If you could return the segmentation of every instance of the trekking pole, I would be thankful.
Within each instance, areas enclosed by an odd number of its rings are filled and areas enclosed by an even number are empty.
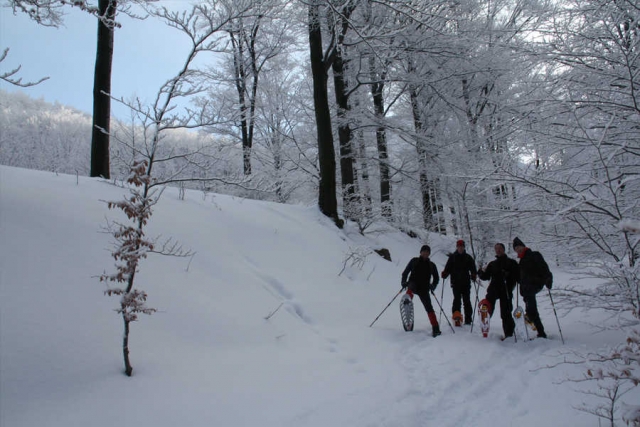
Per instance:
[[[476,292],[476,296],[475,303],[473,307],[472,318],[472,322],[470,332],[471,333],[473,332],[473,328],[475,321],[475,316],[476,306],[478,305],[479,301],[479,286],[476,279],[474,282]]]
[[[510,295],[509,290],[509,288],[506,280],[503,280],[505,291],[505,298],[509,297],[509,303],[512,304],[512,292]],[[513,319],[513,311],[512,314],[512,319],[514,323],[513,326],[513,334],[515,342],[517,343],[517,334],[515,328],[516,327],[515,323],[515,319]]]
[[[443,308],[433,291],[431,291],[431,293],[436,301],[440,309],[442,316],[443,310]],[[447,322],[452,330],[452,331],[455,335],[455,331],[449,320],[447,316],[445,316],[445,320],[447,320]]]
[[[443,281],[441,292],[441,300],[443,300],[445,284],[446,282],[446,277]],[[439,323],[441,323],[442,316],[443,314],[443,310],[441,310],[440,315]]]
[[[551,293],[549,288],[547,288],[550,299],[553,309],[556,319],[559,331],[563,345],[565,344],[562,332],[559,321],[555,306],[555,305],[552,298]]]
[[[404,290],[404,288],[402,288],[393,298],[382,311],[374,320],[369,326],[370,327],[374,326],[373,325],[380,317],[393,302]]]

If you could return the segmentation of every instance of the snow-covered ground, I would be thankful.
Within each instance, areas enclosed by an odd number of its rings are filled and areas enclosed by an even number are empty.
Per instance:
[[[594,333],[577,312],[560,319],[567,344],[563,347],[547,296],[540,294],[541,315],[551,339],[526,342],[500,341],[501,327],[499,315],[494,316],[489,339],[481,338],[480,328],[451,330],[442,317],[442,336],[432,339],[425,311],[416,303],[416,331],[403,332],[396,300],[373,327],[369,325],[399,290],[401,270],[424,242],[393,231],[360,236],[353,226],[340,231],[314,207],[282,205],[188,191],[182,202],[176,189],[166,189],[149,222],[148,236],[172,237],[197,254],[190,259],[152,255],[142,262],[136,285],[149,293],[148,304],[159,311],[132,324],[130,346],[134,375],[129,378],[122,373],[122,319],[114,310],[118,299],[102,295],[105,287],[95,276],[113,271],[110,235],[102,231],[107,219],[122,219],[118,211],[107,211],[105,200],[120,200],[127,191],[101,180],[0,167],[0,423],[1,427],[44,426],[167,426],[404,426],[597,426],[597,418],[572,408],[593,398],[575,391],[579,385],[561,380],[579,374],[583,367],[563,365],[554,369],[543,369],[557,362],[560,351],[594,349],[616,338]],[[429,241],[438,270],[444,266],[446,252],[453,250],[453,239],[432,236]],[[361,266],[344,262],[352,252],[385,247],[391,251],[392,263],[372,252]],[[451,292],[447,285],[444,294],[445,315],[450,313]],[[570,277],[554,270],[557,285]]]

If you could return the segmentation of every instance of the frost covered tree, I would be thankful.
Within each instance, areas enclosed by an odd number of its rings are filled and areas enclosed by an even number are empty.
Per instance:
[[[268,184],[267,189],[272,188],[276,201],[283,203],[295,200],[311,201],[307,196],[303,196],[304,189],[311,190],[308,194],[312,194],[315,190],[318,177],[317,160],[317,148],[313,143],[313,112],[311,111],[309,87],[306,83],[307,72],[305,65],[299,65],[291,58],[279,58],[279,60],[269,68],[269,73],[265,73],[258,96],[256,127],[256,148],[254,155]]]
[[[632,312],[637,318],[640,300],[638,288],[638,260],[640,256],[640,239],[627,231],[620,232],[619,222],[636,218],[640,215],[638,178],[640,174],[640,146],[634,134],[640,120],[637,89],[640,61],[638,56],[639,40],[633,25],[640,17],[638,11],[625,2],[606,1],[595,4],[573,4],[555,13],[562,18],[548,32],[551,38],[540,49],[550,60],[543,69],[548,78],[546,85],[534,95],[533,101],[545,106],[544,111],[535,113],[518,132],[521,146],[529,161],[525,168],[501,171],[523,189],[517,203],[522,215],[545,215],[554,223],[542,230],[549,241],[561,248],[560,260],[576,266],[587,260],[595,266],[617,291],[586,292],[584,304]]]
[[[536,47],[531,53],[544,60],[533,70],[529,84],[538,83],[528,93],[526,101],[531,111],[518,117],[519,123],[509,138],[514,148],[510,153],[525,161],[518,167],[499,167],[499,176],[516,187],[515,207],[519,218],[534,224],[530,230],[539,232],[543,240],[553,245],[558,265],[575,268],[581,277],[595,277],[600,279],[597,286],[564,283],[559,284],[558,301],[568,309],[579,307],[604,310],[611,315],[610,324],[603,326],[627,331],[630,340],[612,353],[606,350],[586,359],[600,365],[589,370],[593,377],[608,382],[606,395],[615,391],[614,403],[625,403],[619,388],[624,382],[637,386],[638,368],[638,347],[635,343],[640,316],[640,238],[629,229],[619,226],[640,216],[640,185],[640,145],[636,136],[640,120],[637,89],[640,66],[639,20],[640,12],[634,2],[605,0],[594,2],[566,2],[557,5],[554,16],[542,30]]]
[[[531,70],[535,69],[540,60],[530,53],[532,46],[532,35],[537,34],[549,10],[540,2],[517,2],[506,1],[471,1],[458,4],[452,16],[451,35],[455,38],[449,43],[458,54],[444,64],[447,69],[457,69],[461,72],[450,74],[449,80],[452,84],[452,92],[447,93],[451,100],[453,120],[445,125],[446,132],[455,139],[442,150],[451,154],[447,158],[455,160],[441,163],[443,170],[448,170],[445,191],[451,211],[457,218],[459,232],[477,240],[481,248],[488,247],[513,235],[511,227],[519,225],[517,217],[507,217],[513,206],[516,189],[494,172],[499,168],[511,169],[520,162],[517,156],[512,156],[509,136],[514,133],[530,106],[521,101],[527,99],[529,87],[521,82],[529,82]],[[454,146],[457,152],[450,151]]]
[[[90,149],[89,144],[91,129],[91,117],[84,113],[59,104],[51,104],[41,100],[35,100],[20,92],[11,93],[0,91],[0,128],[0,163],[5,165],[63,173],[83,175],[88,175],[89,153]]]
[[[232,129],[229,134],[241,140],[243,152],[243,171],[245,175],[252,175],[251,161],[256,123],[256,112],[261,76],[271,67],[271,63],[288,52],[295,44],[297,23],[291,19],[291,13],[295,14],[295,9],[289,1],[271,0],[272,1],[254,2],[252,16],[236,18],[230,22],[225,30],[228,37],[228,44],[221,50],[225,55],[226,66],[221,70],[214,66],[212,72],[215,80],[233,87],[235,99],[223,100],[230,108],[226,114]],[[213,98],[220,99],[219,86],[210,91]],[[218,130],[225,132],[224,128]]]

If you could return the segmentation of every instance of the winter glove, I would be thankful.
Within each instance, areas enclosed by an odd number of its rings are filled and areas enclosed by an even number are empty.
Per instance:
[[[435,284],[430,284],[429,287],[430,291],[433,292],[436,290],[437,286],[437,284],[433,283]]]
[[[550,290],[552,287],[553,283],[553,279],[552,278],[548,278],[545,284],[545,286]]]
[[[477,279],[477,276],[474,274],[473,275],[472,273],[471,278],[474,283]]]
[[[408,282],[401,282],[401,286],[403,290],[407,288],[408,286]]]
[[[446,277],[444,270],[441,274],[441,278],[445,279]]]

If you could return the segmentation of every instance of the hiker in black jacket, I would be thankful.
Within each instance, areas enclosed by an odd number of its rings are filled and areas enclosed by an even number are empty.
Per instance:
[[[496,300],[500,299],[500,312],[502,321],[502,325],[505,338],[513,336],[515,324],[512,314],[512,305],[513,293],[519,273],[518,264],[515,260],[508,257],[505,252],[505,246],[501,243],[497,243],[494,247],[496,259],[488,264],[486,268],[480,268],[478,271],[478,277],[483,280],[490,280],[485,299],[489,301],[490,305],[490,309],[489,313],[491,317],[495,309]]]
[[[451,275],[451,285],[453,292],[453,298],[452,313],[460,312],[462,303],[461,299],[464,304],[464,323],[468,325],[472,323],[472,315],[473,311],[470,298],[471,288],[471,281],[475,281],[477,273],[474,260],[465,250],[465,242],[459,239],[456,244],[456,251],[450,255],[441,276],[444,279]]]
[[[536,294],[542,290],[545,285],[550,290],[553,282],[553,277],[546,262],[541,254],[526,247],[520,239],[516,237],[513,242],[513,248],[518,253],[519,263],[519,273],[520,293],[523,297],[526,308],[526,315],[530,322],[532,322],[536,328],[538,338],[547,338],[537,307]]]
[[[432,305],[429,293],[435,290],[439,282],[438,271],[434,263],[429,259],[431,250],[428,245],[423,245],[420,250],[420,256],[412,258],[404,270],[401,277],[401,284],[403,289],[408,288],[407,293],[413,300],[413,293],[418,295],[428,315],[430,323],[432,327],[432,335],[435,337],[441,334],[437,318]]]

